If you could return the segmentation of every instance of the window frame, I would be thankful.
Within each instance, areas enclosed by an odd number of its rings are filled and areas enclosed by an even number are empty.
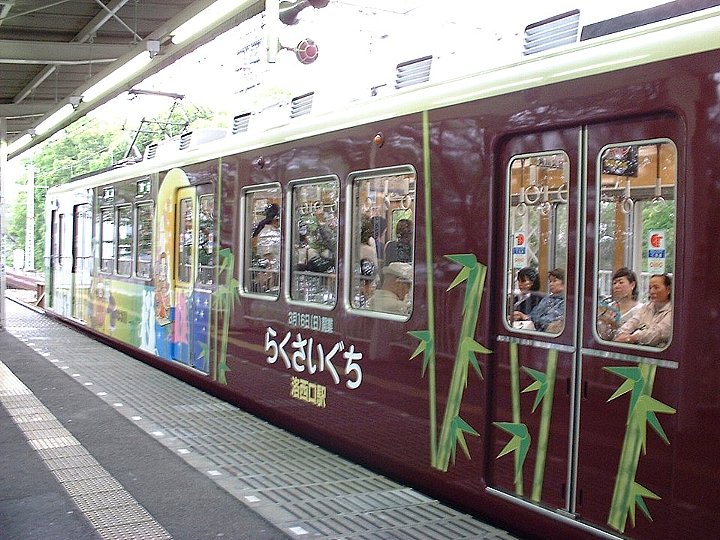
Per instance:
[[[568,261],[571,254],[568,247],[570,220],[569,193],[573,186],[570,184],[572,161],[567,149],[557,148],[555,149],[521,153],[510,156],[505,171],[505,198],[504,202],[505,230],[503,261],[503,296],[502,317],[504,326],[508,331],[528,335],[548,337],[559,337],[567,328],[568,315],[567,298],[569,293],[567,288],[568,276]],[[548,273],[557,267],[558,259],[563,260],[565,294],[563,322],[562,328],[558,332],[517,327],[509,319],[512,305],[511,300],[514,296],[517,272],[523,267],[532,266],[527,260],[524,266],[515,268],[513,249],[514,249],[516,236],[520,231],[515,231],[516,216],[513,212],[513,204],[512,177],[513,165],[516,161],[555,155],[564,155],[564,162],[561,167],[563,182],[554,193],[557,198],[550,205],[547,215],[551,221],[548,233],[551,237],[547,249],[548,255],[547,270],[539,275],[541,283],[549,281]],[[564,255],[558,257],[558,228],[562,223],[558,211],[562,205],[566,209],[564,220],[566,229],[566,242]],[[534,201],[519,200],[528,208],[537,206],[539,213],[544,191],[540,188],[537,193],[533,192]],[[529,247],[529,231],[525,231],[526,241]],[[549,295],[549,284],[544,295]],[[564,198],[560,189],[564,185]],[[539,264],[534,270],[540,272]]]
[[[195,279],[195,286],[199,288],[206,288],[215,285],[214,281],[217,271],[217,232],[212,217],[208,220],[212,224],[208,236],[207,244],[203,244],[203,227],[205,226],[204,217],[204,201],[210,198],[212,202],[210,206],[214,214],[216,214],[216,196],[214,192],[208,193],[198,193],[196,198],[197,210],[197,218],[196,249],[197,267]],[[202,264],[202,260],[205,254],[209,255],[210,264]],[[203,269],[209,270],[210,280],[205,280]]]
[[[123,277],[130,277],[133,271],[134,249],[134,241],[133,237],[134,229],[134,213],[132,204],[120,204],[115,207],[115,261],[114,265],[115,275]],[[131,229],[130,233],[127,237],[129,240],[129,253],[121,260],[121,250],[122,246],[120,242],[121,236],[120,232],[121,224],[120,213],[127,211]],[[121,263],[129,263],[127,271],[120,272],[120,267]]]
[[[409,320],[413,315],[415,304],[415,287],[417,283],[416,253],[417,241],[417,197],[418,175],[416,169],[411,164],[363,170],[350,172],[347,177],[345,191],[345,215],[343,223],[345,227],[343,259],[343,301],[347,312],[356,315],[373,318],[405,322]],[[356,186],[361,182],[384,177],[413,175],[414,189],[409,191],[402,200],[413,193],[411,206],[407,207],[411,210],[413,226],[412,233],[412,257],[411,262],[413,278],[408,295],[410,299],[408,313],[404,315],[371,309],[367,307],[360,307],[353,305],[355,284],[354,276],[355,260],[353,252],[355,246],[354,241],[359,238],[362,208],[355,208]],[[387,222],[385,246],[393,236],[392,221]],[[382,268],[378,266],[378,272],[382,274]],[[394,209],[386,207],[386,212]]]
[[[238,253],[242,253],[243,257],[240,263],[240,269],[238,283],[239,296],[273,302],[278,301],[280,297],[283,284],[282,273],[284,269],[283,258],[283,217],[284,201],[282,185],[278,182],[265,183],[242,187],[240,198],[240,231]],[[249,217],[247,207],[248,199],[255,194],[264,191],[273,194],[266,199],[271,200],[277,195],[280,211],[280,221],[281,225],[279,247],[281,252],[278,258],[278,290],[275,294],[253,291],[249,285],[252,281],[249,276],[251,269],[250,265],[255,251],[252,246],[252,240],[253,224],[248,222]]]
[[[285,223],[285,251],[283,258],[286,269],[283,273],[284,291],[286,302],[292,305],[299,305],[327,310],[333,310],[338,303],[339,285],[339,277],[340,227],[341,219],[340,194],[340,178],[336,175],[325,175],[321,176],[299,179],[288,182],[286,200],[287,198],[285,215],[283,219]],[[293,258],[295,254],[294,246],[298,222],[295,211],[295,189],[300,187],[335,183],[336,198],[334,203],[337,222],[337,227],[335,239],[335,272],[326,274],[333,277],[335,282],[333,288],[333,301],[329,303],[292,298],[293,289],[292,285],[295,272],[300,272],[295,267],[295,262]]]
[[[136,278],[149,281],[153,279],[153,255],[154,233],[154,214],[155,206],[151,200],[146,202],[140,202],[135,204],[135,210],[134,214],[135,222],[134,247],[133,268],[133,274]],[[150,214],[149,229],[149,238],[150,242],[149,253],[149,262],[144,262],[140,261],[141,252],[140,247],[141,232],[140,211],[146,208],[149,209]],[[141,265],[149,267],[149,275],[144,275],[140,274],[139,270]]]
[[[195,210],[196,198],[194,192],[191,194],[177,199],[175,234],[175,244],[174,249],[175,253],[174,270],[174,275],[176,283],[186,288],[192,286],[193,269],[195,264],[197,236],[195,217]],[[186,253],[184,250],[183,237],[187,223],[184,213],[189,211],[190,215],[190,228],[189,259],[186,263],[182,258]],[[182,269],[187,269],[187,276],[181,274]]]
[[[116,237],[115,239],[116,230],[114,206],[104,206],[99,208],[99,229],[100,227],[99,242],[99,273],[107,275],[112,275],[115,270],[115,261]],[[107,213],[111,217],[112,221],[110,228],[113,234],[109,248],[112,255],[110,259],[104,258],[106,241],[104,222],[104,215]],[[104,261],[110,261],[106,264]]]
[[[678,149],[675,141],[666,137],[608,143],[601,147],[596,158],[596,163],[594,184],[597,195],[595,205],[595,240],[593,244],[593,281],[592,336],[599,344],[628,348],[636,350],[658,352],[667,350],[672,343],[676,325],[674,297],[675,298],[677,270],[678,196],[680,181],[678,174]],[[673,314],[672,324],[669,341],[661,346],[626,343],[606,339],[599,335],[597,317],[600,301],[600,274],[601,270],[600,235],[601,220],[603,156],[611,148],[635,146],[639,147],[668,144],[674,156],[673,164],[674,168],[673,173],[674,184],[667,186],[660,185],[661,195],[668,189],[673,190],[673,259],[671,268],[665,268],[665,273],[671,277],[670,303]],[[645,297],[647,292],[642,288],[643,276],[642,264],[645,260],[643,252],[643,242],[649,231],[645,229],[642,217],[643,205],[653,200],[647,198],[633,201],[633,211],[629,215],[633,238],[625,246],[625,258],[631,262],[628,268],[634,272],[637,278],[638,300],[642,305],[647,301]],[[653,273],[648,270],[648,282]],[[612,293],[612,281],[609,289]],[[639,265],[641,270],[635,269]]]

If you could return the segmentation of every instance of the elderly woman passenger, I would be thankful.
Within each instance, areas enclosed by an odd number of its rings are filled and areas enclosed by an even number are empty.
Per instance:
[[[397,262],[393,262],[383,268],[383,280],[382,287],[376,290],[369,301],[368,306],[371,310],[380,311],[402,315],[408,315],[409,304],[406,298],[412,286],[413,272],[412,265],[408,263]]]
[[[649,291],[649,300],[620,328],[614,341],[660,347],[666,345],[670,340],[672,329],[671,279],[667,274],[655,274],[650,278]]]

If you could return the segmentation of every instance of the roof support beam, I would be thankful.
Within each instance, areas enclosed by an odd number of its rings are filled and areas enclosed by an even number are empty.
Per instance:
[[[0,63],[25,64],[68,64],[73,65],[100,62],[109,63],[126,53],[131,48],[127,45],[74,43],[13,40],[0,40]]]
[[[107,22],[111,15],[113,15],[130,0],[112,0],[106,7],[106,12],[100,12],[73,38],[72,42],[80,43],[84,43],[92,39],[98,30]],[[56,70],[56,66],[52,65],[47,65],[14,97],[14,103],[19,103],[26,99],[31,93],[36,88]]]
[[[93,28],[93,32],[102,26],[111,18],[115,19],[131,33],[136,41],[142,41],[143,38],[140,36],[119,17],[117,15],[117,11],[129,0],[116,0],[112,2],[107,6],[99,0],[95,0],[96,2],[104,11],[99,13],[83,31],[87,32],[89,28]]]
[[[11,118],[33,117],[43,115],[59,104],[57,102],[48,100],[36,100],[25,104],[0,104],[0,117]]]

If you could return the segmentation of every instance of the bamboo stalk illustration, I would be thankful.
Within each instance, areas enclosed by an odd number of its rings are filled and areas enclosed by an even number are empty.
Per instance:
[[[626,379],[608,400],[608,402],[626,393],[631,392],[625,433],[608,520],[610,526],[621,532],[625,531],[628,515],[630,516],[632,525],[635,526],[635,506],[637,505],[650,521],[652,518],[645,502],[646,498],[658,500],[660,497],[635,481],[641,451],[646,453],[647,423],[658,434],[665,443],[670,443],[655,413],[674,414],[675,409],[658,401],[651,397],[657,366],[648,364],[641,364],[636,367],[606,367],[605,370]]]
[[[213,378],[222,384],[227,384],[226,374],[229,369],[227,363],[227,351],[230,321],[238,289],[238,281],[233,277],[234,257],[231,248],[224,248],[219,251],[219,260],[220,264],[218,272],[217,305],[215,311],[217,323],[215,327],[217,332],[222,321],[222,331],[216,335],[217,353],[214,363]]]
[[[512,423],[518,426],[521,422],[519,369],[518,348],[517,343],[512,342],[510,345],[510,363],[511,385],[512,415]],[[515,459],[515,490],[517,495],[523,496],[523,480],[522,467],[520,463],[520,454],[516,452],[514,457]]]
[[[427,277],[428,336],[429,348],[428,362],[423,365],[423,370],[428,369],[429,403],[431,464],[437,463],[437,415],[436,392],[435,350],[434,311],[433,247],[432,236],[432,208],[430,148],[430,125],[428,111],[424,110],[422,115],[423,127],[423,154],[425,217],[426,225],[425,230]]]
[[[546,372],[544,374],[525,368],[528,373],[536,380],[523,391],[538,390],[532,412],[534,412],[541,400],[542,402],[541,418],[537,442],[537,448],[531,499],[540,502],[545,472],[545,467],[552,414],[554,391],[556,379],[558,350],[549,348],[548,352]]]
[[[437,465],[438,470],[446,471],[451,457],[454,459],[458,443],[469,459],[469,452],[464,437],[464,433],[479,434],[460,417],[460,408],[467,383],[469,366],[472,365],[478,374],[482,377],[475,353],[488,354],[492,352],[474,340],[474,336],[477,323],[487,269],[471,254],[445,256],[450,260],[459,263],[463,268],[448,288],[450,290],[461,283],[467,281],[464,301],[460,340],[454,363],[448,397],[438,444]]]
[[[552,417],[553,399],[557,368],[557,349],[549,349],[548,353],[546,373],[523,367],[523,370],[533,378],[534,382],[527,386],[522,392],[537,391],[532,410],[533,413],[541,403],[543,404],[537,444],[537,450],[531,497],[533,501],[540,501],[544,479],[548,443]],[[519,369],[518,348],[516,343],[510,343],[511,398],[512,402],[512,422],[494,422],[494,425],[513,436],[497,457],[499,458],[514,450],[514,462],[515,472],[514,477],[515,491],[517,495],[523,495],[523,465],[532,442],[526,425],[521,422],[519,379]]]

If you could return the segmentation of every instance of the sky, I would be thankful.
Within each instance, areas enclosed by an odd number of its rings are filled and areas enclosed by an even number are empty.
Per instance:
[[[581,10],[581,25],[661,3],[656,0],[605,0],[601,2],[581,0],[556,0],[552,2],[521,0],[504,4],[465,0],[332,0],[328,6],[321,9],[307,8],[301,12],[298,25],[291,26],[280,25],[280,40],[283,46],[293,47],[305,38],[311,38],[319,46],[318,60],[310,65],[302,65],[289,50],[279,51],[275,65],[266,62],[264,25],[261,18],[257,17],[226,33],[136,86],[143,89],[185,94],[187,103],[223,109],[231,117],[253,106],[262,107],[257,93],[246,89],[261,80],[264,87],[284,88],[293,96],[312,91],[345,100],[368,96],[370,87],[392,82],[398,62],[433,54],[433,68],[455,75],[485,69],[500,61],[521,58],[523,32],[526,25],[576,8]],[[144,96],[129,100],[125,94],[93,113],[100,117],[117,114],[119,104],[125,117],[140,119],[150,111],[166,111],[172,103],[169,98]]]

